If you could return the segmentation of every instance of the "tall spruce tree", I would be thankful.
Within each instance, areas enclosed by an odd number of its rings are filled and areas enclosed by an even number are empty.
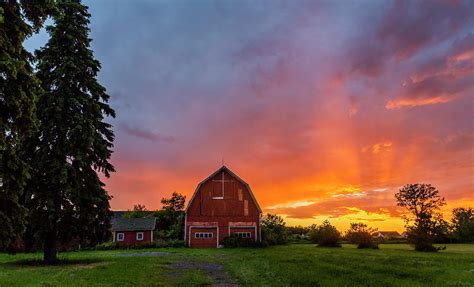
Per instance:
[[[19,147],[22,140],[35,126],[34,112],[37,95],[41,92],[38,82],[33,73],[31,65],[32,56],[23,47],[24,40],[38,30],[47,16],[52,12],[54,6],[52,1],[30,1],[2,0],[0,4],[0,250],[11,250],[16,239],[23,231],[25,224],[25,208],[19,203],[28,173],[28,166],[26,162],[21,160]]]
[[[114,136],[111,125],[105,122],[105,117],[115,117],[115,112],[108,104],[109,97],[96,78],[101,65],[93,56],[88,35],[89,14],[86,7],[78,0],[62,0],[57,2],[58,13],[54,17],[54,25],[46,27],[51,37],[44,48],[37,51],[38,67],[37,76],[40,80],[44,93],[39,97],[37,113],[39,128],[37,134],[28,141],[27,147],[32,165],[32,176],[27,187],[28,195],[24,200],[29,210],[29,229],[43,245],[45,263],[53,263],[57,261],[57,243],[66,242],[74,238],[79,239],[82,244],[94,244],[104,241],[109,234],[110,216],[109,196],[97,173],[103,173],[107,178],[114,169],[109,160],[111,156]]]

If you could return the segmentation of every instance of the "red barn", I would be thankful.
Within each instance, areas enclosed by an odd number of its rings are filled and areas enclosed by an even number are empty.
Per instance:
[[[242,238],[251,238],[257,241],[261,240],[260,224],[261,210],[255,198],[249,185],[226,167],[223,166],[200,183],[199,183],[185,211],[185,224],[184,237],[186,244],[190,247],[218,247],[225,237],[234,236]]]
[[[140,244],[145,243],[149,243],[153,242],[153,233],[155,229],[156,225],[156,217],[134,218],[127,218],[119,217],[112,219],[112,225],[113,241],[119,244],[130,245]]]

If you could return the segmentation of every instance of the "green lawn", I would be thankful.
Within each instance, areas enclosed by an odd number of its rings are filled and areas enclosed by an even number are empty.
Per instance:
[[[185,286],[208,285],[215,283],[236,283],[243,286],[474,286],[474,244],[447,245],[447,250],[437,253],[420,253],[413,251],[406,245],[381,245],[381,250],[358,250],[346,244],[343,248],[318,248],[313,245],[299,244],[258,249],[190,249],[186,248],[168,249],[74,252],[60,254],[61,257],[68,260],[67,264],[50,267],[39,266],[32,260],[41,258],[40,254],[21,254],[13,256],[0,253],[0,286],[171,286]],[[164,252],[165,254],[149,254],[145,256],[124,256],[125,253]],[[223,273],[228,275],[223,278],[216,278]]]

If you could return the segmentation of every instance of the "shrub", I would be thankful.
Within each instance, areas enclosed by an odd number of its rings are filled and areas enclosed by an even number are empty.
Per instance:
[[[101,244],[94,246],[96,247],[84,248],[82,249],[84,250],[112,250],[119,249],[120,246],[116,243],[112,242],[106,242]]]
[[[277,215],[270,214],[266,214],[262,219],[261,227],[262,229],[262,236],[263,240],[269,245],[277,245],[286,244],[288,241],[288,236],[286,231],[285,224],[283,218]]]
[[[250,238],[241,238],[230,236],[232,237],[225,237],[222,242],[223,246],[226,248],[247,247],[266,247],[268,244],[264,241],[260,242]]]
[[[183,247],[185,247],[185,241],[183,240],[170,240],[168,243],[168,247],[178,248]]]
[[[358,245],[357,249],[369,248],[378,249],[378,243],[374,242],[372,234],[377,230],[370,228],[364,223],[351,223],[351,226],[346,235],[346,238],[350,243]]]
[[[294,244],[307,244],[311,243],[306,235],[294,234],[290,234],[288,240],[289,243]]]
[[[474,208],[454,208],[453,213],[452,222],[454,239],[458,242],[474,242]]]
[[[108,242],[100,244],[94,247],[89,248],[85,248],[82,250],[106,250],[127,249],[137,249],[156,248],[175,247],[173,248],[180,247],[184,247],[184,240],[167,240],[157,239],[153,242],[136,244],[131,245],[127,245],[115,242]]]
[[[338,230],[333,226],[332,226],[328,220],[325,220],[322,225],[318,226],[313,226],[312,230],[309,233],[309,239],[314,243],[318,244],[318,246],[327,247],[341,247],[340,242],[341,236]]]

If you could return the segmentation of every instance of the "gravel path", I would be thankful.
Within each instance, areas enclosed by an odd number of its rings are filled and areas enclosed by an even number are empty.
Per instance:
[[[202,271],[211,278],[213,282],[211,286],[220,287],[234,287],[239,286],[230,276],[224,269],[222,265],[217,263],[201,262],[181,261],[183,262],[178,262],[171,265],[171,269],[178,271],[171,274],[177,277],[183,271],[191,269],[198,269]]]

